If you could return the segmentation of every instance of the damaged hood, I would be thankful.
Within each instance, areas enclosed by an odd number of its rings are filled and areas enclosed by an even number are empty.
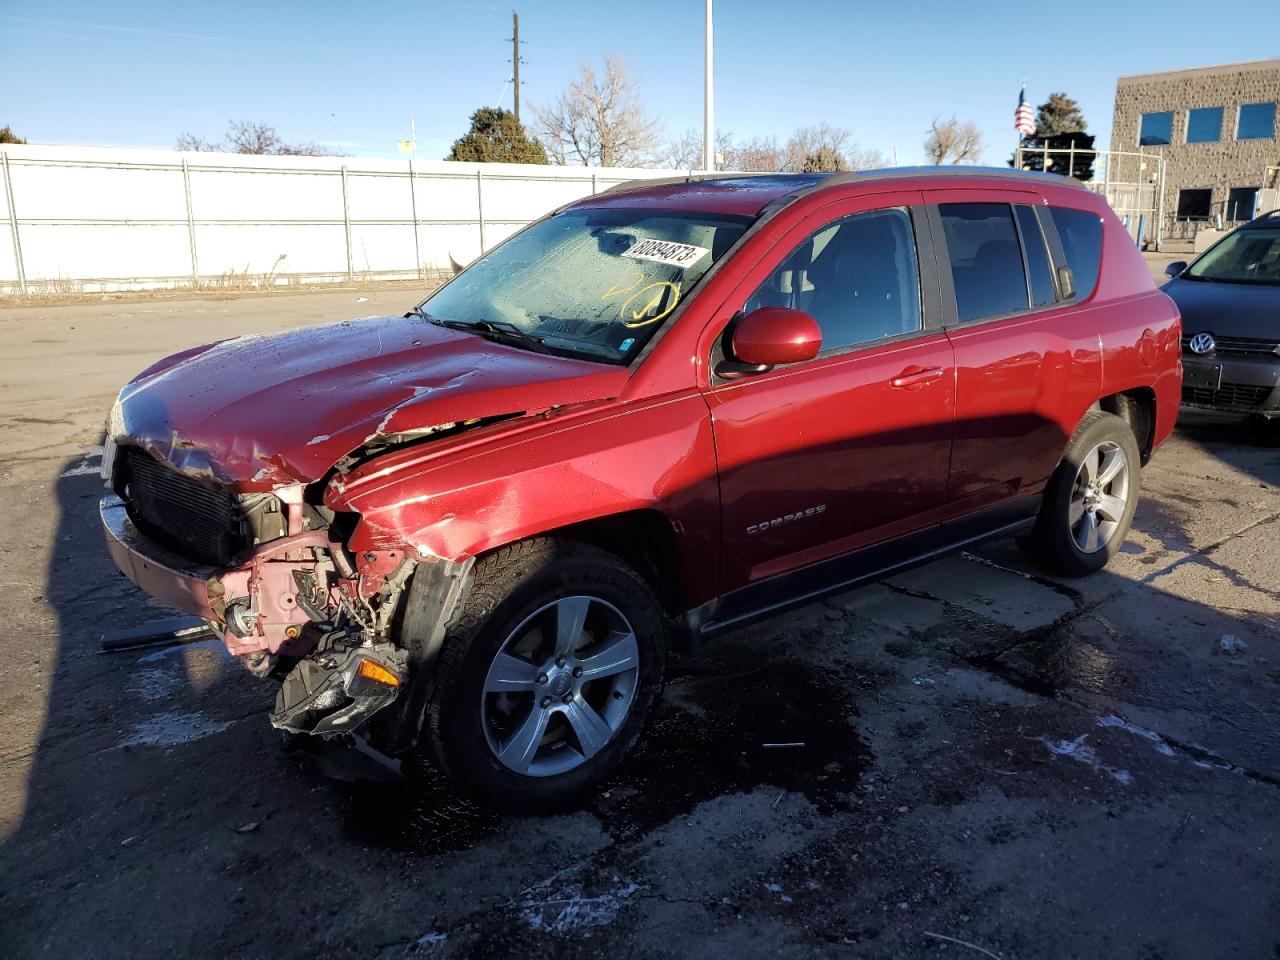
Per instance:
[[[193,477],[248,492],[320,480],[343,456],[383,438],[412,438],[449,423],[544,410],[549,407],[617,397],[628,375],[626,368],[536,353],[485,340],[474,334],[443,328],[416,317],[379,317],[270,335],[246,337],[189,350],[152,366],[123,389],[109,429],[116,443],[138,445]]]

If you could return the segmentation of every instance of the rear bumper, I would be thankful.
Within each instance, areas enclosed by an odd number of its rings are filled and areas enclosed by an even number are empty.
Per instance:
[[[210,581],[221,573],[212,567],[195,564],[166,550],[145,537],[135,527],[119,497],[111,494],[100,501],[100,514],[104,537],[113,560],[124,575],[147,594],[176,609],[210,621],[220,619],[210,606]]]
[[[1280,415],[1280,358],[1261,357],[1257,359],[1221,358],[1183,353],[1184,374],[1181,400],[1183,405],[1236,412],[1247,412]]]

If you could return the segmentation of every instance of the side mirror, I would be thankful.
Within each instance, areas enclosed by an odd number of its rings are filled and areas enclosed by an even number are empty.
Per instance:
[[[812,316],[802,311],[784,307],[761,307],[742,317],[732,331],[730,343],[732,358],[739,363],[765,369],[777,365],[807,361],[817,356],[821,348],[822,336],[820,327]]]
[[[1164,272],[1167,277],[1173,278],[1178,276],[1187,269],[1188,265],[1187,261],[1174,261],[1167,265]]]

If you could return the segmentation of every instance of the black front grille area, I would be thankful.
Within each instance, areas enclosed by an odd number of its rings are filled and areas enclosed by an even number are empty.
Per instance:
[[[1182,399],[1183,403],[1220,409],[1241,410],[1253,410],[1262,406],[1272,391],[1272,387],[1223,383],[1218,390],[1184,386],[1182,390]]]
[[[237,497],[229,492],[212,490],[159,462],[146,453],[136,449],[122,449],[117,464],[116,489],[121,492],[131,519],[145,535],[185,558],[217,566],[228,566],[237,555],[249,548],[250,540]]]
[[[1215,337],[1215,349],[1212,354],[1205,354],[1204,357],[1217,356],[1256,358],[1275,357],[1280,358],[1280,341],[1269,339],[1256,339]],[[1184,335],[1181,340],[1183,351],[1192,356],[1201,356],[1190,351],[1189,346],[1191,335]]]

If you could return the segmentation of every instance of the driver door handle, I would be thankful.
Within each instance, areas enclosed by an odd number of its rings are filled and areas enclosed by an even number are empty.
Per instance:
[[[921,386],[940,379],[944,376],[944,369],[937,367],[924,369],[917,366],[909,366],[889,382],[893,388],[901,389]]]

